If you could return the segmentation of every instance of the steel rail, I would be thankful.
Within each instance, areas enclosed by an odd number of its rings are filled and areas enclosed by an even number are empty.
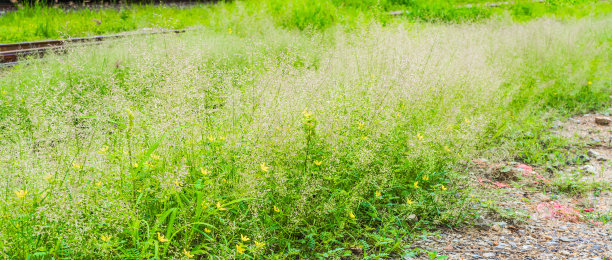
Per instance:
[[[53,40],[47,40],[27,42],[13,43],[0,44],[0,63],[5,65],[9,64],[14,65],[18,63],[21,57],[37,55],[41,56],[45,53],[52,50],[60,50],[65,48],[71,44],[94,43],[99,43],[105,40],[115,39],[132,36],[138,36],[173,33],[177,34],[185,32],[193,29],[183,29],[181,30],[143,31],[117,34],[86,37],[73,38]]]

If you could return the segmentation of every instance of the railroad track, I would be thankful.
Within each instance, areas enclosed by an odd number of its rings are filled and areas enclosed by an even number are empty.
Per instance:
[[[68,46],[76,44],[78,45],[85,44],[95,44],[107,40],[121,38],[131,36],[140,36],[157,34],[182,33],[192,29],[184,29],[182,30],[172,30],[150,31],[146,31],[109,35],[85,37],[54,40],[48,40],[27,42],[15,43],[0,44],[0,66],[11,66],[19,63],[20,59],[29,56],[42,57],[47,51],[63,50]]]

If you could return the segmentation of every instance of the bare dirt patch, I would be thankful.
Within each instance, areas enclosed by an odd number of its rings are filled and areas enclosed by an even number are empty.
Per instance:
[[[452,259],[612,259],[612,225],[609,219],[602,221],[601,215],[610,217],[612,206],[612,194],[609,187],[612,182],[612,124],[601,124],[601,118],[612,118],[605,115],[584,115],[572,118],[566,122],[554,122],[553,133],[581,144],[588,150],[587,154],[578,156],[581,162],[568,161],[566,165],[554,173],[516,162],[492,163],[483,159],[475,160],[470,164],[470,174],[475,188],[483,192],[479,200],[483,205],[494,204],[494,208],[503,212],[513,212],[505,219],[483,218],[473,227],[456,230],[443,230],[436,234],[414,243],[413,247],[427,250]],[[550,188],[552,182],[564,178],[574,180],[578,186],[589,187],[587,192],[581,193],[556,192]]]

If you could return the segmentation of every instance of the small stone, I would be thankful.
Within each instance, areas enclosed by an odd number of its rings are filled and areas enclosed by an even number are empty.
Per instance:
[[[520,248],[523,250],[532,250],[534,247],[530,245],[525,245]]]
[[[589,150],[587,153],[589,156],[595,158],[597,160],[602,161],[606,161],[606,158],[599,153],[593,150]]]
[[[560,244],[557,242],[551,241],[549,242],[545,242],[545,245],[550,246],[557,246]]]
[[[565,255],[569,255],[570,253],[570,252],[566,250],[563,250],[559,252],[560,254]]]
[[[544,235],[544,238],[547,240],[552,240],[553,238],[552,237],[548,235]]]
[[[509,244],[512,246],[510,247],[516,248],[517,246],[517,244],[516,243],[512,241],[508,241],[508,245]]]
[[[560,241],[567,242],[573,242],[578,240],[577,238],[571,237],[569,237],[563,236],[559,238]]]
[[[506,222],[495,222],[491,224],[496,225],[497,225],[502,228],[504,228],[508,225],[507,224]]]
[[[610,118],[602,117],[595,117],[595,123],[599,125],[609,125],[612,120],[608,119]]]
[[[502,250],[506,249],[507,245],[508,244],[501,243],[494,248],[498,250]]]
[[[494,231],[497,232],[501,231],[501,227],[498,225],[494,225],[490,228]]]
[[[490,257],[494,257],[497,255],[494,253],[485,253],[484,252],[483,257],[492,258]]]
[[[585,165],[579,168],[586,173],[594,175],[598,173],[595,167],[591,165]]]
[[[445,247],[441,250],[450,251],[454,250],[454,247],[449,245]]]

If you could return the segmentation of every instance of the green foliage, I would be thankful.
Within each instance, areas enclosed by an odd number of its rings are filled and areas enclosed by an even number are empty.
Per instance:
[[[302,0],[289,3],[271,2],[258,5],[241,2],[210,7],[203,19],[211,27],[178,35],[161,35],[122,39],[93,46],[73,47],[63,54],[52,54],[0,72],[0,168],[2,205],[0,209],[0,247],[6,258],[185,258],[332,258],[347,257],[384,258],[411,251],[406,239],[425,229],[466,224],[479,215],[473,199],[461,184],[462,162],[487,151],[492,157],[517,156],[527,162],[546,165],[567,157],[564,140],[548,136],[545,119],[604,107],[609,102],[610,80],[598,75],[609,75],[609,17],[574,20],[570,23],[538,20],[518,25],[506,21],[456,25],[419,23],[407,25],[401,20],[384,25],[370,21],[362,27],[343,27],[347,7],[358,5],[353,1],[314,2]],[[115,15],[128,22],[136,9],[123,10]],[[385,3],[371,2],[373,18]],[[434,259],[444,258],[435,252],[418,251]],[[520,214],[496,208],[505,217]],[[571,185],[557,185],[561,189],[573,189]],[[180,27],[189,21],[175,22]]]
[[[388,15],[388,11],[406,11],[402,16],[412,21],[441,22],[451,23],[474,22],[485,20],[496,15],[503,16],[507,12],[517,20],[524,21],[547,15],[562,17],[580,17],[595,14],[605,14],[612,11],[612,3],[587,0],[561,0],[549,1],[544,4],[527,1],[521,1],[515,4],[493,9],[483,5],[486,1],[412,0],[369,0],[365,1],[349,0],[278,0],[256,1],[251,0],[212,4],[196,4],[186,8],[176,8],[171,6],[133,5],[116,9],[88,9],[64,10],[39,4],[27,5],[19,10],[0,17],[0,43],[87,36],[131,31],[147,28],[170,29],[182,29],[192,27],[204,27],[225,31],[233,25],[219,22],[219,18],[212,15],[222,15],[236,19],[241,15],[242,10],[248,10],[249,15],[255,15],[259,17],[272,17],[276,24],[291,30],[324,30],[338,24],[350,28],[373,22],[388,24],[393,22],[393,17]]]

